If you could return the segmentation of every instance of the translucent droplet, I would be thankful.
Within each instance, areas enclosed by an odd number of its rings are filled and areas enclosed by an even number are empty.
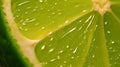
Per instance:
[[[45,49],[45,45],[44,44],[41,48],[41,50],[44,50]]]
[[[44,0],[39,0],[40,3],[44,2],[42,1]]]
[[[113,44],[116,42],[114,41],[110,42]]]
[[[52,59],[51,62],[55,61],[57,59]]]
[[[76,52],[78,48],[78,47],[74,49],[73,53],[77,53]]]
[[[53,48],[49,50],[49,52],[53,52],[55,50]]]
[[[50,38],[50,41],[54,40],[52,39],[54,38]]]
[[[108,31],[106,32],[109,34],[112,32]]]

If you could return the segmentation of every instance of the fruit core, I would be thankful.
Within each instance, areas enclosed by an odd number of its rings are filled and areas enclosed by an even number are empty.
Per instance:
[[[102,15],[106,12],[110,10],[110,1],[108,0],[92,0],[93,2],[93,9],[97,11]]]

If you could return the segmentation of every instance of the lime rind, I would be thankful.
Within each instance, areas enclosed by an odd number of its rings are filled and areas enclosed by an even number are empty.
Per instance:
[[[40,64],[39,62],[38,64],[36,57],[33,55],[35,55],[34,52],[31,52],[35,50],[32,50],[34,47],[33,48],[34,44],[38,41],[34,40],[30,40],[25,37],[22,35],[20,33],[14,22],[13,17],[11,10],[11,5],[10,7],[11,3],[10,2],[12,1],[4,0],[3,3],[2,8],[3,6],[3,10],[1,10],[5,13],[3,15],[4,23],[5,27],[6,25],[6,32],[10,41],[12,46],[14,46],[12,49],[18,50],[16,51],[18,52],[21,59],[21,61],[22,59],[24,63],[25,61],[26,65],[30,66],[35,64],[36,67],[36,65],[40,67],[41,67]],[[26,49],[27,48],[29,49]]]
[[[0,37],[2,37],[2,41],[1,39],[0,44],[2,48],[4,53],[3,54],[7,55],[5,56],[4,56],[3,60],[4,58],[6,63],[5,66],[7,67],[8,66],[15,66],[20,67],[18,66],[22,67],[20,66],[25,66],[29,65],[27,64],[26,63],[22,57],[20,57],[24,55],[22,55],[20,50],[17,49],[19,49],[19,45],[17,43],[16,39],[14,39],[14,38],[11,34],[11,29],[8,24],[8,22],[6,18],[6,14],[3,9],[4,9],[2,5],[3,5],[3,1],[4,0],[0,1],[0,17],[1,21],[0,19],[1,26],[0,27],[1,27],[0,32]],[[13,64],[15,63],[13,62],[17,62],[15,61],[19,62],[14,65]],[[15,58],[17,59],[14,59]]]

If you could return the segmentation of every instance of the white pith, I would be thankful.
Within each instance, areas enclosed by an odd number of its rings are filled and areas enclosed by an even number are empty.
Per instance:
[[[92,0],[93,2],[93,9],[97,11],[98,11],[102,16],[105,12],[110,11],[110,6],[111,4],[109,0]]]
[[[9,23],[8,23],[11,29],[12,36],[17,40],[17,42],[19,45],[21,53],[23,53],[24,57],[28,59],[29,59],[30,63],[34,64],[33,65],[33,67],[42,67],[42,66],[39,61],[38,61],[36,56],[35,53],[34,48],[35,50],[36,43],[37,43],[41,40],[32,40],[28,39],[22,35],[18,29],[18,27],[17,27],[13,18],[14,18],[11,10],[11,0],[3,0],[4,2],[3,1],[4,5],[3,3],[4,12],[6,13],[6,18]],[[93,2],[93,9],[97,11],[102,15],[107,11],[109,11],[110,6],[110,2],[107,0],[92,0]]]
[[[28,59],[30,63],[32,63],[34,67],[42,67],[38,60],[37,59],[34,51],[35,45],[35,44],[39,42],[39,40],[30,40],[23,36],[19,31],[17,27],[13,18],[13,15],[11,9],[11,0],[2,0],[4,1],[3,4],[3,9],[6,15],[6,19],[11,29],[11,33],[15,40],[16,39],[17,40],[17,44],[19,44],[19,46],[21,50],[20,50],[22,54],[23,52],[24,58],[27,58]]]

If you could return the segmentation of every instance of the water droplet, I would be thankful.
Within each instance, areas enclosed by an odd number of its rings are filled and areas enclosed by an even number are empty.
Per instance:
[[[67,20],[66,19],[65,24],[67,24],[71,21]]]
[[[23,30],[23,27],[19,27],[20,30]]]
[[[92,58],[95,58],[95,55],[92,55]]]
[[[24,31],[28,31],[27,27],[26,29],[25,27]]]
[[[57,2],[54,4],[57,5]]]
[[[57,56],[57,59],[60,59],[60,56]]]
[[[54,38],[50,38],[50,41],[54,40],[52,39]]]
[[[105,25],[109,24],[107,23],[109,22],[105,22]]]
[[[74,59],[74,56],[72,56],[71,59]]]
[[[41,48],[41,50],[44,50],[45,49],[45,45],[44,44]]]
[[[67,61],[64,61],[64,63],[67,63]]]
[[[113,44],[116,42],[114,41],[110,42]]]
[[[89,20],[93,17],[91,16],[93,15],[89,16],[87,20],[85,22],[87,23],[89,21],[91,21]]]
[[[42,1],[44,0],[39,0],[40,3],[44,2]]]
[[[52,62],[56,60],[57,59],[51,59],[53,60],[49,60]]]
[[[22,25],[26,25],[25,21],[24,23],[23,21]]]
[[[28,12],[25,12],[25,14],[28,14]]]
[[[29,2],[30,1],[27,1],[23,2],[17,5],[19,6],[23,5]]]
[[[69,45],[67,45],[66,48],[69,48]]]
[[[51,32],[48,33],[49,35],[53,33]]]
[[[76,28],[75,26],[74,28],[72,28],[69,32],[69,33],[74,31]]]
[[[78,48],[79,47],[76,47],[73,52],[73,53],[77,53],[76,52]]]
[[[45,29],[45,27],[40,28],[43,29]]]
[[[20,15],[16,15],[16,18],[20,17],[18,16]]]
[[[84,10],[81,12],[86,12],[88,10]]]
[[[36,11],[38,9],[33,9],[33,11]]]
[[[68,0],[63,0],[66,2]]]
[[[59,53],[63,53],[63,50],[60,50]]]
[[[63,67],[61,64],[60,67]]]
[[[58,15],[61,15],[63,13],[59,12]]]
[[[112,32],[108,31],[106,32],[109,34]]]
[[[53,48],[49,50],[49,52],[53,52],[55,50]]]

